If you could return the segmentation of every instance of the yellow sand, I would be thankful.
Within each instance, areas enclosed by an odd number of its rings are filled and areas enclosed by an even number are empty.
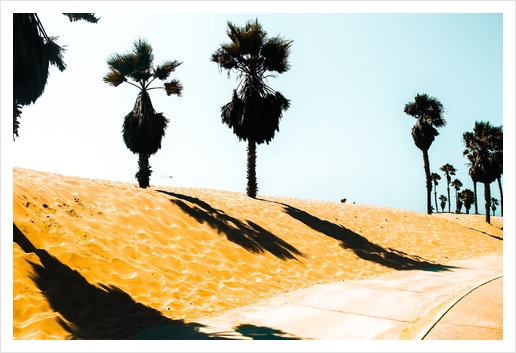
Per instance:
[[[415,269],[493,254],[503,255],[503,217],[491,217],[492,225],[486,224],[484,215],[427,214],[400,209],[259,195],[257,199],[250,199],[243,193],[214,190],[155,186],[143,190],[135,184],[70,177],[15,167],[13,198],[15,240],[13,244],[14,265],[14,322],[13,335],[15,339],[130,338],[153,327],[173,324],[194,325],[197,318],[220,314],[226,310],[254,303],[292,290],[335,281],[362,279],[389,272]]]

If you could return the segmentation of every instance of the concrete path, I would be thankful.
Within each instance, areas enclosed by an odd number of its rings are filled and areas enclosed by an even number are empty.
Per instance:
[[[461,323],[473,326],[480,324],[469,321],[460,321],[452,316],[446,316],[440,324],[434,325],[449,308],[474,288],[503,275],[503,260],[501,256],[490,256],[479,259],[458,261],[450,264],[454,267],[441,271],[399,271],[364,280],[322,284],[288,293],[253,305],[231,310],[219,316],[194,321],[205,326],[198,330],[215,337],[237,339],[264,339],[285,339],[294,338],[308,340],[412,340],[450,339],[450,335],[444,336],[444,332]],[[501,279],[486,287],[488,291],[487,296],[501,297]],[[493,325],[502,330],[499,319],[495,317]],[[467,315],[472,310],[465,308]],[[431,328],[431,333],[426,335]]]
[[[472,290],[447,310],[430,329],[428,333],[422,335],[422,339],[427,340],[503,340],[503,276],[492,281],[486,283]]]

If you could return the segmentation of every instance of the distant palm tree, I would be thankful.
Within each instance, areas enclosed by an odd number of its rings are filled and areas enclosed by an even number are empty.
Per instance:
[[[458,206],[458,204],[460,200],[458,193],[460,189],[463,185],[461,181],[459,179],[455,179],[451,182],[451,186],[456,190],[455,198],[456,196],[456,203]]]
[[[440,205],[443,213],[444,213],[444,209],[446,205],[447,200],[448,200],[446,196],[444,195],[440,195],[439,200],[441,201]]]
[[[465,150],[463,153],[466,158],[468,158],[469,162],[465,164],[469,167],[468,171],[468,175],[471,177],[473,184],[475,214],[478,214],[477,193],[477,184],[479,181],[476,175],[476,171],[473,167],[478,153],[474,151]]]
[[[227,34],[231,41],[223,44],[211,55],[211,61],[217,63],[220,70],[227,70],[229,76],[232,70],[237,71],[238,88],[234,90],[231,101],[221,108],[222,122],[228,125],[239,139],[248,142],[247,155],[247,195],[252,198],[256,197],[258,190],[256,178],[256,144],[268,143],[274,138],[275,132],[279,130],[279,124],[283,112],[289,108],[291,102],[279,92],[272,90],[266,83],[268,77],[275,77],[274,72],[281,74],[291,69],[288,60],[293,41],[277,37],[268,38],[267,33],[256,19],[255,21],[248,21],[244,27],[239,27],[228,21]]]
[[[133,110],[124,118],[123,129],[123,139],[128,149],[135,154],[139,155],[138,165],[139,169],[135,176],[141,188],[149,187],[151,171],[149,164],[149,157],[157,152],[161,147],[161,142],[169,121],[162,113],[157,113],[154,109],[148,91],[155,89],[164,89],[169,97],[172,93],[180,97],[183,88],[179,81],[174,79],[164,83],[164,87],[150,87],[151,83],[157,79],[165,81],[182,62],[167,60],[160,65],[153,67],[154,56],[151,45],[144,39],[139,39],[133,43],[133,51],[122,54],[113,54],[106,60],[110,70],[103,79],[106,84],[116,87],[125,82],[139,89],[136,101]],[[134,81],[129,83],[128,78]]]
[[[498,199],[495,198],[491,198],[491,208],[493,212],[493,216],[495,216],[495,212],[497,208],[496,209],[496,205],[499,205],[499,203]]]
[[[63,54],[65,49],[57,44],[57,37],[48,36],[37,14],[35,13],[13,13],[13,140],[19,136],[18,131],[20,125],[21,107],[37,102],[36,101],[44,91],[49,74],[49,65],[54,65],[61,71],[65,70],[66,66],[63,60]],[[72,23],[78,20],[84,20],[91,23],[97,23],[98,19],[93,14],[79,13],[65,13]]]
[[[501,216],[503,216],[503,191],[502,186],[501,177],[503,173],[503,151],[498,151],[495,155],[495,159],[500,169],[500,174],[497,178],[500,194],[500,196]],[[502,144],[503,146],[503,141]]]
[[[503,150],[503,130],[502,126],[495,127],[488,122],[481,122],[475,121],[474,132],[465,132],[462,137],[466,147],[463,155],[471,155],[472,165],[473,171],[478,181],[484,183],[486,222],[490,224],[490,213],[491,197],[490,184],[499,178],[503,171],[498,157]]]
[[[466,214],[470,214],[469,213],[470,208],[474,201],[474,192],[469,189],[465,189],[461,191],[459,195],[460,198],[463,203],[466,210]]]
[[[439,174],[435,173],[431,173],[431,177],[434,185],[434,192],[435,206],[438,212],[437,194],[437,189],[436,189],[438,184],[438,180],[442,179],[441,178]]]
[[[448,212],[451,212],[451,202],[450,191],[451,175],[455,175],[456,169],[451,165],[447,163],[440,168],[440,170],[444,172],[447,180],[447,184],[448,204]]]
[[[417,94],[414,102],[407,103],[404,108],[405,113],[417,119],[416,123],[412,129],[412,134],[415,145],[421,150],[423,154],[427,193],[427,210],[428,214],[432,214],[431,207],[431,194],[432,184],[428,151],[435,137],[439,135],[437,128],[446,126],[446,121],[443,117],[444,112],[443,105],[435,98],[431,97],[426,94],[421,95]]]

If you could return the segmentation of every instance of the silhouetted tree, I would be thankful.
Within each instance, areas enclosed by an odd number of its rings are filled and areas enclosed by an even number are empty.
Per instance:
[[[459,195],[460,198],[463,203],[466,210],[466,214],[470,214],[469,213],[470,208],[474,201],[474,192],[469,189],[465,189],[461,191]]]
[[[421,95],[417,94],[414,102],[407,103],[404,108],[405,113],[417,119],[416,123],[412,129],[412,135],[416,146],[421,150],[423,154],[427,193],[427,210],[428,214],[432,214],[431,207],[431,196],[432,182],[430,170],[430,164],[428,155],[428,151],[435,137],[439,135],[437,128],[446,126],[446,121],[443,117],[444,112],[443,105],[435,98],[431,97],[426,94]]]
[[[441,201],[440,205],[443,213],[444,213],[444,209],[446,205],[447,199],[448,198],[444,195],[440,195],[439,200]]]
[[[476,175],[475,169],[473,168],[475,159],[477,158],[477,152],[473,151],[469,151],[467,150],[463,152],[465,156],[469,161],[470,162],[465,164],[468,166],[468,174],[471,178],[473,183],[474,201],[475,214],[478,214],[477,192],[477,184],[479,181]]]
[[[503,131],[502,126],[494,127],[488,122],[481,122],[475,121],[474,132],[465,132],[462,137],[466,147],[463,153],[471,161],[473,172],[478,181],[484,183],[486,222],[490,224],[490,211],[491,199],[490,184],[500,177],[502,171],[502,167],[498,159],[500,154],[503,150]]]
[[[13,13],[13,140],[19,136],[18,131],[20,125],[19,121],[22,107],[34,103],[43,94],[49,75],[49,65],[54,65],[61,71],[65,70],[66,66],[63,60],[64,47],[57,44],[57,37],[49,36],[46,32],[37,14],[35,13]],[[84,20],[91,23],[97,23],[98,19],[93,14],[79,13],[75,14],[69,13],[64,13],[73,22],[80,20]]]
[[[448,204],[448,212],[451,212],[451,204],[450,189],[451,179],[451,175],[455,175],[456,169],[451,165],[447,163],[440,168],[440,170],[444,172],[447,180],[447,190],[448,198],[447,196]]]
[[[210,60],[218,64],[219,70],[227,70],[229,79],[232,70],[237,71],[238,88],[234,90],[231,101],[221,108],[222,122],[228,125],[239,139],[248,142],[247,157],[247,195],[252,198],[256,197],[258,190],[256,176],[256,144],[268,143],[274,138],[275,132],[279,130],[279,124],[283,112],[289,108],[291,102],[279,92],[272,90],[266,83],[268,77],[275,77],[274,72],[281,74],[289,70],[288,58],[293,41],[277,37],[268,38],[267,33],[256,19],[255,21],[248,21],[244,27],[239,27],[228,21],[227,34],[231,41],[223,44],[212,55]]]
[[[438,211],[437,194],[437,190],[438,180],[442,179],[441,178],[440,175],[436,173],[432,173],[431,176],[433,182],[434,188],[434,192],[435,206],[437,211]]]
[[[498,186],[499,186],[500,196],[501,216],[503,216],[503,190],[502,186],[501,177],[503,173],[503,151],[499,151],[495,153],[495,159],[500,169],[500,174],[497,178]],[[503,140],[501,143],[502,147],[503,145]]]
[[[182,62],[168,60],[155,67],[153,65],[154,56],[152,46],[144,39],[139,39],[133,43],[133,51],[122,54],[112,54],[107,60],[110,71],[103,79],[106,84],[116,87],[125,82],[139,89],[135,105],[132,111],[125,116],[122,130],[124,142],[130,151],[139,155],[138,165],[139,169],[135,176],[141,188],[149,187],[151,171],[149,164],[149,157],[157,152],[161,147],[161,142],[169,121],[162,113],[157,113],[154,109],[148,91],[155,89],[164,89],[168,96],[174,94],[180,97],[183,88],[179,81],[175,79],[165,82],[163,87],[150,87],[151,83],[157,79],[165,81]],[[129,77],[133,82],[128,82]]]
[[[458,179],[454,179],[451,183],[451,187],[452,185],[456,192],[455,194],[456,200],[456,205],[458,205],[460,200],[458,194],[458,193],[460,189],[463,185],[461,181]]]
[[[494,198],[491,198],[491,208],[493,212],[493,216],[495,216],[495,212],[497,208],[496,206],[500,204],[499,203],[498,199]]]

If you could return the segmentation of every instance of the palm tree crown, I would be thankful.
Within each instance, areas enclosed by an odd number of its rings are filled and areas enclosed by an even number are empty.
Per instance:
[[[470,162],[470,168],[469,172],[473,179],[484,184],[484,190],[486,218],[486,222],[490,223],[490,213],[489,209],[491,204],[491,197],[490,184],[500,177],[503,171],[503,165],[500,160],[503,153],[503,130],[502,126],[495,127],[488,122],[480,122],[476,121],[473,132],[466,132],[462,135],[465,146],[464,154]]]
[[[132,152],[139,155],[139,170],[136,176],[142,189],[148,187],[150,176],[152,172],[148,163],[148,158],[159,150],[169,121],[162,113],[157,113],[154,109],[148,91],[155,89],[164,89],[168,96],[174,94],[181,97],[183,88],[178,80],[172,79],[164,83],[163,87],[149,87],[156,79],[164,81],[168,79],[170,75],[182,63],[174,60],[164,61],[161,65],[153,66],[154,56],[152,46],[144,39],[139,39],[133,43],[133,51],[122,54],[112,54],[106,61],[110,70],[103,79],[106,84],[116,87],[125,82],[139,89],[136,101],[132,111],[125,116],[122,131],[124,141],[128,149]]]
[[[284,39],[278,36],[269,38],[257,19],[253,21],[248,21],[245,26],[239,27],[228,21],[227,34],[231,42],[221,44],[219,48],[212,54],[210,61],[217,63],[220,71],[226,70],[229,78],[233,70],[237,73],[238,87],[234,89],[231,101],[221,108],[221,114],[222,122],[228,125],[239,139],[248,142],[248,183],[247,192],[250,197],[255,197],[257,192],[255,169],[256,157],[256,144],[268,143],[275,137],[275,132],[279,130],[279,123],[283,114],[290,106],[290,101],[284,97],[281,93],[270,88],[267,83],[268,78],[275,77],[275,73],[282,74],[290,69],[288,59],[293,41]]]
[[[469,214],[469,210],[474,201],[474,194],[472,190],[468,189],[463,189],[459,194],[459,196],[463,203],[466,210],[466,213]]]

